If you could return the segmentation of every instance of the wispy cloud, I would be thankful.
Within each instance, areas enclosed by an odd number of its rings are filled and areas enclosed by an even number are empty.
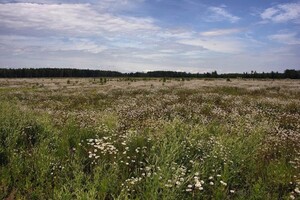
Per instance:
[[[202,47],[210,51],[224,53],[239,53],[243,51],[244,50],[244,46],[242,42],[235,38],[195,38],[193,39],[179,40],[178,43],[188,45]]]
[[[236,28],[234,29],[216,29],[204,32],[199,33],[203,36],[216,36],[229,35],[241,32],[243,30],[241,29]]]
[[[100,35],[105,32],[114,33],[118,34],[119,33],[126,34],[135,32],[135,34],[141,31],[151,31],[156,30],[159,28],[153,24],[153,20],[149,18],[121,17],[106,12],[94,10],[90,4],[44,4],[22,3],[11,3],[7,4],[0,4],[0,26],[3,27],[20,30],[25,29],[29,29],[32,31],[45,31],[49,30],[58,32],[59,34],[80,35]]]
[[[119,10],[130,9],[135,7],[139,4],[144,2],[146,0],[100,0],[102,1],[94,0],[1,0],[0,3],[28,3],[47,4],[84,4],[88,3],[91,4],[98,9],[104,9],[112,11],[115,10]]]
[[[280,43],[291,45],[300,45],[300,38],[297,37],[297,33],[295,32],[290,32],[286,33],[280,33],[268,36],[270,40],[274,40]]]
[[[194,37],[192,36],[196,33],[195,31],[180,29],[165,29],[161,31],[158,34],[158,36],[166,39],[182,39],[189,38]]]
[[[69,38],[67,39],[63,38],[51,37],[46,40],[42,38],[23,36],[14,36],[16,35],[4,36],[2,35],[0,38],[0,46],[5,46],[6,50],[11,50],[15,54],[29,53],[50,52],[73,51],[77,51],[95,54],[102,52],[108,48],[104,45],[98,44],[91,40],[83,38]]]
[[[277,23],[281,23],[290,21],[298,23],[300,23],[300,3],[287,3],[285,4],[281,4],[265,9],[260,15],[263,20],[267,21],[271,21]]]
[[[232,14],[228,11],[226,9],[224,6],[219,6],[221,7],[209,7],[208,9],[211,14],[208,16],[207,20],[210,21],[228,21],[232,23],[235,23],[240,20],[240,17],[236,16]]]

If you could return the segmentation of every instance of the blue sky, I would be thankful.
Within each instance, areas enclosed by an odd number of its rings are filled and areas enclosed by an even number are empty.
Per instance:
[[[266,71],[282,71],[287,68],[300,69],[300,1],[282,1],[255,0],[249,1],[233,0],[229,1],[211,0],[96,0],[85,1],[81,0],[0,0],[0,67],[66,67],[115,70],[126,72],[157,70],[168,70],[194,72],[207,72],[215,70],[221,73],[235,72]]]

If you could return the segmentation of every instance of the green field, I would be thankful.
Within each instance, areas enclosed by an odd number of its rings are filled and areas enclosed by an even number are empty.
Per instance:
[[[155,199],[300,199],[300,80],[285,80],[201,79],[197,80],[169,79],[103,79],[0,79],[0,199]]]

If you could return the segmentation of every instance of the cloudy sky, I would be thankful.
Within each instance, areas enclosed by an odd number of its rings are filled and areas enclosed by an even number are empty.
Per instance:
[[[222,1],[215,0],[71,0],[0,0],[0,67],[66,67],[115,70],[126,72],[158,70],[167,70],[197,72],[205,72],[215,70],[222,73],[233,72],[260,71],[282,71],[287,68],[300,69],[300,1],[276,0],[278,1],[262,0],[243,1],[239,0]]]

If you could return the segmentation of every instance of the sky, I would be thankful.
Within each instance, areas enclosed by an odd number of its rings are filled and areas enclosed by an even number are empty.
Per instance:
[[[82,68],[87,69],[114,70],[124,72],[142,72],[160,70],[185,71],[195,73],[210,72],[216,70],[221,73],[240,72],[249,72],[253,70],[258,72],[283,71],[287,69],[300,69],[300,1],[240,0],[221,1],[217,0],[75,0],[0,0],[0,68],[47,67]]]

